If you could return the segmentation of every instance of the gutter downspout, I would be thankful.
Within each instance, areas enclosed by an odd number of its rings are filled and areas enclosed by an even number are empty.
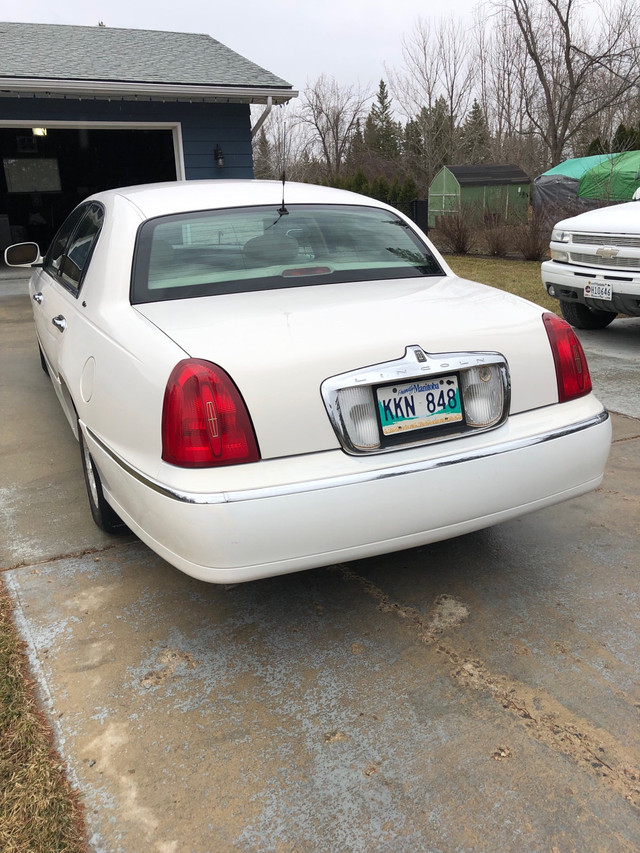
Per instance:
[[[268,116],[272,109],[273,103],[273,99],[270,94],[267,98],[267,105],[264,111],[258,119],[255,124],[251,131],[251,138],[254,139]]]

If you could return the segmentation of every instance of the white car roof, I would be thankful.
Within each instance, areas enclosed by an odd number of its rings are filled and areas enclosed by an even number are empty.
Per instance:
[[[202,181],[177,181],[119,188],[95,194],[92,198],[102,201],[109,207],[117,197],[126,199],[136,206],[145,219],[180,212],[259,205],[281,205],[283,198],[283,185],[281,181],[241,180],[206,180]],[[309,184],[286,182],[284,188],[284,204],[355,204],[388,209],[388,205],[371,198],[339,189]]]

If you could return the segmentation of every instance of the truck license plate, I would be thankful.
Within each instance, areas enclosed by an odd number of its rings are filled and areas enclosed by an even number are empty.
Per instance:
[[[609,284],[605,284],[590,282],[588,282],[585,287],[584,293],[585,297],[610,301],[612,300],[612,286]]]
[[[457,375],[453,374],[445,376],[415,380],[408,383],[390,385],[377,389],[377,400],[382,433],[386,436],[458,422],[463,420]]]

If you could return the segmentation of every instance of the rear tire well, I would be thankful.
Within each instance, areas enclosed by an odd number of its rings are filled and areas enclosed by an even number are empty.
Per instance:
[[[90,510],[95,523],[99,528],[108,533],[117,534],[128,532],[128,528],[106,499],[104,493],[100,473],[90,452],[80,424],[77,420],[78,439],[85,483]]]

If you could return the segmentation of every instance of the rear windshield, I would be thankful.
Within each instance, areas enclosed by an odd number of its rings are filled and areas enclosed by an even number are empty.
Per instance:
[[[279,288],[396,278],[442,275],[443,271],[429,249],[403,220],[387,210],[355,206],[290,205],[285,212],[269,207],[242,208],[188,213],[152,219],[142,225],[138,236],[133,273],[132,303],[139,303]]]

